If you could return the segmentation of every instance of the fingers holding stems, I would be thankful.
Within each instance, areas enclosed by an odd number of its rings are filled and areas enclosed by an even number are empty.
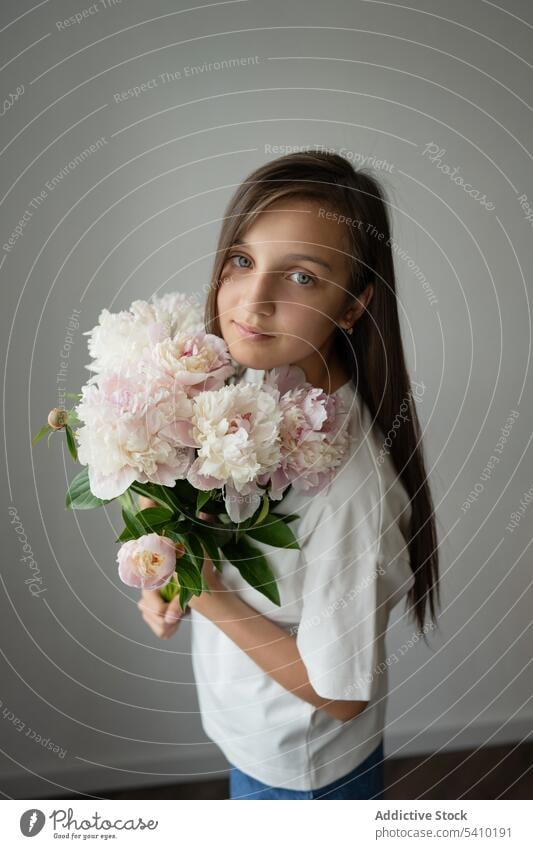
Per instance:
[[[179,597],[175,596],[170,602],[165,602],[162,598],[158,590],[147,590],[145,589],[137,603],[138,608],[140,609],[144,620],[157,637],[161,639],[168,639],[173,636],[176,632],[181,620],[187,611],[182,609],[179,604]]]

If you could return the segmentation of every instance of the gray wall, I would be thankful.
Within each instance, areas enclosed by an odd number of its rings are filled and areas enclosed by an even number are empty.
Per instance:
[[[190,662],[188,621],[171,642],[160,642],[146,628],[135,605],[138,595],[119,581],[116,568],[118,509],[78,514],[63,509],[65,485],[77,470],[58,439],[32,450],[29,441],[57,401],[58,386],[76,392],[88,376],[85,331],[95,325],[100,308],[123,309],[134,299],[177,288],[200,293],[209,273],[223,209],[233,189],[253,167],[283,152],[283,146],[326,146],[374,167],[390,192],[405,344],[413,380],[423,384],[419,405],[441,536],[443,611],[429,650],[396,615],[388,639],[392,663],[386,744],[388,756],[520,740],[532,723],[528,603],[532,506],[529,280],[532,224],[531,114],[526,104],[531,91],[531,6],[524,0],[509,0],[504,4],[424,1],[404,5],[381,2],[223,2],[185,11],[191,3],[99,2],[98,11],[67,27],[61,20],[90,8],[89,2],[28,4],[10,1],[1,7],[2,98],[15,95],[2,115],[1,238],[4,463],[1,593],[1,787],[7,796],[39,798],[81,789],[96,795],[111,787],[224,775],[226,761],[202,732]],[[80,327],[73,334],[64,384],[57,379],[72,311],[79,310]],[[100,138],[99,148],[73,169],[68,163]],[[8,508],[15,508],[29,548],[23,549]],[[153,81],[137,97],[120,94]],[[455,174],[473,188],[470,194],[453,179]],[[20,237],[7,242],[25,215]],[[225,67],[190,68],[227,60]],[[51,189],[45,185],[67,168]]]

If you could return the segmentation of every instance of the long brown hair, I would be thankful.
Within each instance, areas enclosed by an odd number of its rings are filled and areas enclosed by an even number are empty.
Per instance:
[[[350,363],[352,379],[383,435],[392,433],[390,452],[395,470],[409,495],[412,511],[409,533],[409,558],[415,581],[407,597],[410,614],[424,636],[428,605],[432,624],[436,623],[436,606],[440,605],[438,547],[433,503],[426,473],[421,440],[421,431],[405,361],[399,320],[387,198],[384,189],[372,174],[353,167],[348,160],[338,154],[326,152],[300,152],[280,157],[257,168],[240,184],[226,208],[218,242],[212,277],[205,308],[205,325],[208,332],[222,336],[216,303],[218,287],[228,252],[262,211],[274,201],[295,197],[321,201],[324,206],[349,222],[348,231],[351,262],[350,293],[357,298],[371,281],[374,295],[354,327],[353,335],[346,334],[338,325],[335,329],[336,341],[344,361]]]

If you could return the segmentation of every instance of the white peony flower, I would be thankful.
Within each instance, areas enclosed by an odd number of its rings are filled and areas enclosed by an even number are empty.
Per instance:
[[[194,333],[204,329],[203,309],[199,307],[193,297],[180,292],[174,292],[152,297],[152,301],[157,321],[164,324],[167,329],[167,336],[172,337],[178,334],[187,333]]]
[[[172,487],[177,479],[183,479],[194,457],[191,420],[192,403],[183,392],[169,392],[167,388],[156,382],[148,382],[133,373],[104,375],[100,386],[87,385],[82,388],[82,398],[75,412],[84,425],[75,432],[80,463],[88,465],[90,487],[93,494],[101,499],[111,499],[123,493],[133,481],[157,483]]]
[[[158,297],[154,297],[151,303],[141,300],[134,301],[128,310],[112,313],[104,308],[99,315],[99,323],[92,330],[83,332],[89,337],[88,344],[89,352],[94,361],[85,367],[96,374],[124,369],[136,362],[159,342],[173,337],[179,333],[192,333],[203,330],[203,321],[200,309],[192,298],[181,293],[171,293]],[[94,382],[98,379],[93,375],[89,382]]]
[[[216,391],[204,391],[194,398],[192,419],[193,435],[198,447],[197,457],[186,474],[189,482],[198,489],[224,488],[227,513],[234,522],[240,522],[252,515],[259,505],[263,491],[255,480],[259,475],[270,474],[276,469],[280,461],[279,428],[282,416],[275,393],[264,391],[248,383],[222,387]]]

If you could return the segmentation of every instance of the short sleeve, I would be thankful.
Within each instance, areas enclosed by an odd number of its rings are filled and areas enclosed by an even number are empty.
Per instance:
[[[300,543],[305,572],[303,582],[302,612],[297,632],[296,643],[313,688],[322,698],[371,701],[376,691],[378,677],[374,674],[380,653],[379,641],[383,639],[388,614],[380,598],[380,578],[382,506],[373,486],[363,485],[347,498],[318,499],[310,518],[312,526]]]

